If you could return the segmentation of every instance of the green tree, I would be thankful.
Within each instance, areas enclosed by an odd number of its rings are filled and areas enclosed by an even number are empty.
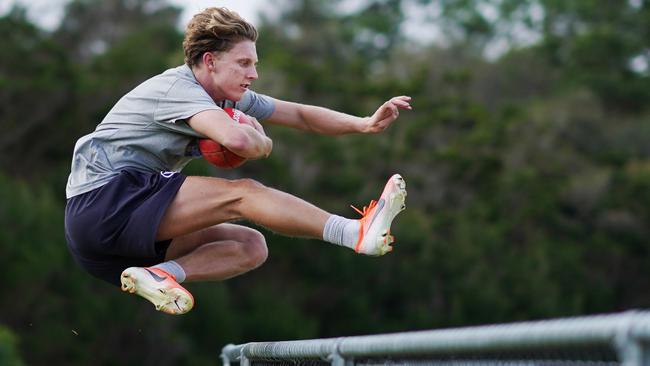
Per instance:
[[[18,9],[0,20],[0,28],[9,52],[0,54],[0,115],[12,144],[1,144],[4,153],[0,159],[0,262],[6,290],[0,295],[1,319],[21,342],[5,342],[25,356],[29,364],[214,364],[215,350],[229,342],[342,336],[592,313],[648,306],[648,232],[650,137],[644,87],[648,75],[643,69],[646,2],[597,6],[591,1],[439,1],[447,47],[414,45],[402,38],[403,6],[420,2],[378,0],[362,3],[357,10],[341,14],[337,2],[303,1],[283,4],[277,18],[267,18],[259,28],[260,77],[254,89],[279,98],[321,105],[359,115],[369,114],[390,95],[413,95],[414,111],[406,111],[386,133],[370,136],[323,137],[268,127],[275,148],[271,157],[226,173],[197,160],[187,172],[234,178],[245,176],[301,196],[337,214],[352,216],[347,204],[361,205],[373,198],[391,173],[400,172],[408,181],[407,210],[399,216],[392,231],[397,239],[394,252],[383,258],[360,257],[343,248],[265,232],[271,252],[268,262],[256,271],[222,283],[190,284],[198,305],[189,315],[173,319],[154,312],[146,302],[130,297],[82,272],[66,251],[63,229],[64,187],[73,141],[92,129],[122,94],[152,75],[181,62],[180,33],[174,28],[178,12],[161,1],[124,1],[107,4],[89,0],[70,3],[60,29],[51,35],[33,26]],[[485,50],[502,36],[517,46],[516,30],[525,25],[539,36],[537,43],[516,47],[497,59],[485,60]]]
[[[593,90],[607,107],[620,110],[637,111],[644,109],[650,97],[650,82],[648,45],[650,6],[644,1],[611,2],[588,0],[575,1],[539,0],[516,1],[508,0],[453,0],[442,2],[441,24],[453,34],[453,30],[460,30],[460,39],[481,52],[496,40],[508,41],[513,46],[528,41],[517,36],[525,29],[528,36],[541,38],[537,45],[543,50],[543,54],[563,71],[564,84],[568,86],[574,85],[585,86]]]
[[[172,6],[163,0],[145,0],[131,1],[123,0],[106,2],[94,0],[72,0],[66,6],[64,16],[60,26],[55,32],[55,36],[66,48],[74,60],[82,62],[86,62],[110,49],[124,38],[138,33],[143,29],[151,29],[151,27],[170,26],[175,26],[180,14],[180,9]],[[132,56],[143,54],[142,47],[135,55],[131,55],[130,59],[137,58]]]
[[[17,348],[17,340],[14,334],[8,329],[0,325],[0,364],[10,366],[20,366],[24,365],[24,364],[19,355]]]
[[[0,19],[0,36],[3,40],[3,51],[0,55],[0,120],[2,120],[3,132],[0,138],[0,169],[23,176],[32,175],[39,171],[49,172],[53,166],[68,158],[71,139],[68,134],[78,131],[70,119],[76,97],[75,88],[75,76],[70,63],[63,49],[46,34],[26,20],[24,11],[16,8]]]

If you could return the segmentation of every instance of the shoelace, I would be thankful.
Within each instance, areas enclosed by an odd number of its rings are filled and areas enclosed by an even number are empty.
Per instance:
[[[358,208],[353,205],[350,205],[351,207],[363,217],[364,217],[377,205],[377,201],[373,200],[371,200],[368,206],[364,206],[363,209],[364,210],[359,210]]]

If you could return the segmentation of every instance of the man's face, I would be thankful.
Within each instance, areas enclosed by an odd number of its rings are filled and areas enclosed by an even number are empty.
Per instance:
[[[253,80],[258,78],[256,67],[258,60],[254,41],[244,40],[236,44],[231,50],[214,54],[212,71],[210,75],[214,85],[215,99],[219,100],[224,99],[236,101],[240,100],[245,91],[249,88]]]

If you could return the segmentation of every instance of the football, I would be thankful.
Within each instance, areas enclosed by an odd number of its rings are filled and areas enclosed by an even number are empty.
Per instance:
[[[220,168],[226,169],[230,169],[238,167],[245,163],[247,159],[236,154],[227,149],[217,142],[210,139],[199,139],[198,142],[199,148],[203,158],[212,164]],[[224,108],[224,111],[237,123],[251,124],[246,114],[238,110],[231,108]]]

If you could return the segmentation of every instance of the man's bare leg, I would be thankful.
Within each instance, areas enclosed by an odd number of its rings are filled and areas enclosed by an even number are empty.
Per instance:
[[[223,280],[249,271],[261,265],[266,259],[268,251],[263,235],[254,229],[223,222],[244,218],[285,235],[309,237],[322,239],[323,228],[330,214],[303,200],[280,191],[266,187],[250,179],[231,181],[217,178],[201,177],[188,177],[167,210],[161,221],[156,240],[163,240],[173,238],[167,251],[165,261],[173,260],[182,267],[186,281],[213,280]]]
[[[174,260],[184,269],[187,282],[198,281],[223,280],[242,274],[258,267],[266,260],[268,253],[264,236],[256,230],[240,225],[223,223],[180,237],[173,239],[167,251],[165,261]]]
[[[321,240],[324,226],[330,214],[323,210],[295,196],[265,186],[253,180],[245,179],[232,181],[209,177],[188,177],[171,203],[162,219],[155,240],[164,240],[186,235],[217,224],[240,219],[245,219],[284,235],[317,238]]]
[[[216,225],[173,239],[166,253],[165,262],[149,268],[135,267],[127,268],[121,275],[122,290],[137,294],[153,303],[158,310],[171,314],[184,314],[194,307],[194,297],[176,281],[179,274],[168,270],[171,268],[181,272],[186,281],[223,280],[249,271],[261,265],[266,259],[268,252],[263,235],[254,229],[239,225],[225,223]]]
[[[166,255],[167,262],[149,268],[131,267],[123,271],[121,279],[123,290],[137,294],[151,301],[157,309],[172,314],[181,314],[190,310],[194,303],[193,296],[176,281],[177,275],[160,268],[172,267],[188,280],[213,280],[229,278],[257,267],[266,260],[267,250],[264,239],[258,231],[241,226],[228,224],[224,222],[243,218],[285,235],[321,238],[326,224],[330,233],[334,216],[311,204],[283,192],[266,187],[252,180],[229,181],[216,178],[188,177],[163,216],[156,237],[157,241],[173,238]],[[391,250],[393,238],[390,234],[390,226],[394,217],[405,208],[404,201],[406,194],[405,183],[400,175],[396,174],[389,179],[378,201],[373,201],[361,211],[363,217],[359,220],[343,219],[354,225],[356,231],[348,231],[359,238],[354,251],[370,255],[382,255]]]

